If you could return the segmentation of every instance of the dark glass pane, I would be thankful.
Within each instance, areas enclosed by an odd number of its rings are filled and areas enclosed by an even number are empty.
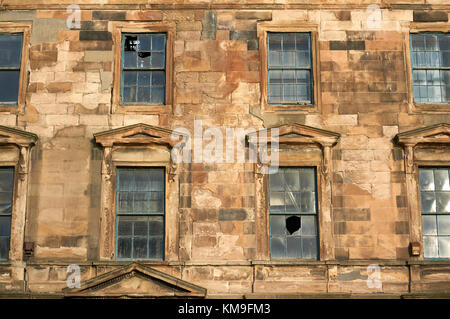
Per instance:
[[[11,217],[9,216],[0,216],[0,236],[10,236],[11,230]]]
[[[271,239],[271,254],[272,258],[278,258],[285,257],[286,255],[286,237],[272,236]]]
[[[134,238],[134,252],[133,250],[134,255],[133,257],[138,259],[141,258],[147,258],[147,238]]]
[[[140,102],[150,102],[150,87],[138,87],[137,90],[137,101]]]
[[[317,238],[315,237],[302,237],[302,257],[305,258],[317,258]]]
[[[1,168],[0,171],[0,192],[12,192],[14,181],[14,169],[12,168]]]
[[[164,51],[165,49],[165,38],[166,36],[162,34],[158,35],[154,34],[156,35],[152,35],[152,48],[150,48],[154,51]]]
[[[0,71],[0,102],[17,102],[19,90],[20,75],[20,71]]]
[[[119,190],[130,191],[134,190],[134,172],[133,170],[125,169],[120,169],[119,167],[118,171],[119,175]]]
[[[151,40],[150,35],[141,35],[143,34],[139,35],[139,45],[138,47],[139,51],[150,51],[151,49]]]
[[[268,36],[269,44],[269,50],[272,51],[272,50],[281,51],[281,44],[282,38],[281,34],[270,34],[269,32]]]
[[[134,236],[147,236],[148,234],[148,225],[147,218],[136,218],[134,224]]]
[[[165,54],[163,53],[153,52],[151,56],[151,67],[156,68],[164,68],[165,64]]]
[[[136,94],[136,87],[124,87],[123,91],[123,95],[122,98],[124,102],[135,102],[137,97]]]
[[[126,51],[125,53],[124,51],[123,67],[126,68],[136,68],[137,66],[137,52],[130,52]]]
[[[124,71],[124,85],[127,86],[135,86],[137,82],[137,72],[133,71]]]
[[[120,213],[121,212],[132,212],[133,208],[133,193],[131,192],[119,192],[118,197],[118,201],[119,201],[118,205]]]
[[[294,51],[295,49],[295,34],[293,33],[286,33],[288,34],[283,34],[283,51]]]
[[[151,200],[149,204],[150,205],[149,210],[149,211],[153,213],[157,213],[162,212],[163,208],[163,205],[161,201],[155,201]]]
[[[0,34],[0,67],[13,67],[19,69],[21,65],[22,45],[22,34]]]
[[[154,88],[154,87],[150,89],[151,98],[151,102],[154,103],[160,104],[164,104],[165,90],[164,88]]]
[[[302,257],[301,254],[302,251],[301,246],[301,238],[299,237],[288,237],[286,238],[287,246],[287,258],[297,258]]]
[[[150,208],[150,193],[148,192],[135,192],[134,195],[134,204],[133,211],[136,213],[145,213],[149,212]]]
[[[119,236],[118,241],[118,248],[117,246],[118,254],[118,258],[131,258],[131,242],[132,242],[131,238],[120,238]]]
[[[296,37],[296,49],[300,51],[309,51],[310,48],[309,43],[309,35],[305,34],[297,34]]]
[[[150,227],[149,232],[150,236],[159,236],[164,234],[164,226],[163,217],[161,216],[151,216],[150,219],[149,225]]]
[[[411,42],[413,51],[424,51],[425,49],[425,40],[423,35],[419,34],[412,34],[411,37]]]
[[[447,34],[440,34],[438,40],[439,38],[439,47],[441,51],[448,50],[450,50],[450,36]]]
[[[138,72],[138,85],[141,86],[150,86],[150,77],[151,72],[141,71],[142,72]]]
[[[163,241],[162,237],[150,237],[149,242],[149,258],[156,259],[163,259],[163,252],[164,250],[163,245]]]
[[[139,191],[150,191],[151,189],[151,176],[149,171],[145,169],[137,169],[135,172],[135,189]]]
[[[132,221],[128,218],[119,217],[118,228],[118,234],[119,236],[124,235],[132,235]]]
[[[165,80],[165,73],[161,71],[155,71],[153,72],[152,73],[151,86],[160,86],[160,87],[164,86]]]
[[[151,190],[156,191],[164,191],[164,171],[161,169],[153,169],[155,170],[150,170],[149,172],[151,180]]]
[[[9,258],[9,252],[10,238],[8,237],[0,237],[0,260],[8,260]]]

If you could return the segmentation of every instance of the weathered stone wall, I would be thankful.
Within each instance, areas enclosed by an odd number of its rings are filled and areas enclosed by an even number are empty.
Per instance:
[[[0,262],[0,294],[13,292],[52,293],[59,294],[66,285],[67,265],[74,262],[82,267],[82,281],[124,264],[99,261],[101,171],[102,149],[92,141],[94,133],[138,123],[144,123],[169,129],[184,127],[193,131],[194,120],[201,120],[204,127],[260,129],[290,123],[298,123],[339,133],[342,137],[332,151],[332,208],[335,261],[293,262],[256,261],[257,240],[269,234],[256,232],[256,195],[254,167],[250,164],[195,163],[182,165],[179,174],[179,262],[148,263],[154,268],[207,288],[209,294],[242,296],[268,293],[361,293],[382,292],[395,294],[447,290],[450,286],[450,264],[443,262],[437,264],[409,259],[410,236],[403,150],[391,140],[397,133],[442,122],[450,123],[450,112],[414,111],[411,106],[405,40],[409,33],[409,22],[447,22],[450,10],[443,1],[408,1],[418,6],[395,6],[402,1],[391,1],[394,7],[382,9],[381,29],[372,30],[367,24],[369,14],[363,1],[346,5],[347,1],[334,1],[335,7],[322,9],[312,3],[311,7],[290,8],[272,1],[258,1],[259,8],[250,10],[243,5],[202,6],[178,9],[169,6],[140,11],[136,4],[146,5],[147,1],[135,1],[126,8],[118,8],[119,1],[100,1],[111,5],[106,11],[88,3],[81,15],[81,30],[70,30],[65,23],[68,15],[61,3],[73,4],[78,1],[60,1],[46,10],[37,6],[51,1],[32,1],[28,11],[22,1],[3,0],[0,21],[32,21],[26,102],[22,113],[0,113],[0,124],[35,133],[40,138],[32,153],[25,240],[35,243],[34,256],[19,263]],[[112,114],[114,51],[112,28],[113,21],[164,21],[176,24],[173,63],[173,111],[165,114]],[[263,21],[298,24],[311,23],[318,27],[319,61],[315,61],[320,83],[320,105],[314,112],[264,112],[261,108],[261,68],[257,24]],[[366,286],[368,264],[379,264],[382,271],[383,289],[373,291]],[[441,5],[430,13],[423,11],[431,4]]]

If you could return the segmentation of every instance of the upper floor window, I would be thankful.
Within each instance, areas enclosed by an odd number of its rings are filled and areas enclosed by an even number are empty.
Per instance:
[[[422,226],[424,253],[424,258],[450,258],[450,191],[449,174],[450,168],[434,167],[428,167],[426,168],[419,168],[419,175],[420,197],[422,220]]]
[[[122,37],[121,98],[121,105],[151,104],[160,105],[165,104],[166,54],[166,34],[162,33],[142,33],[138,34],[124,33]]]
[[[12,208],[13,200],[14,178],[14,167],[1,167],[0,170],[0,260],[8,260],[10,246],[11,228]]]
[[[450,102],[450,35],[442,33],[419,33],[415,34],[411,34],[411,49],[412,81],[414,102],[419,103],[446,103]]]
[[[313,104],[313,76],[311,58],[311,38],[310,33],[273,33],[269,32],[267,35],[268,60],[267,64],[268,88],[268,104]]]
[[[298,168],[292,167],[279,168],[277,173],[269,175],[269,182],[270,246],[271,256],[274,258],[299,258],[318,259],[318,254],[317,209],[316,198],[316,172],[315,168],[307,167]]]
[[[0,34],[0,104],[9,105],[18,105],[21,72],[22,58],[23,34],[16,34],[12,33],[10,34]]]
[[[116,252],[117,259],[164,259],[164,245],[165,185],[165,177],[164,168],[117,168],[117,175],[116,202]]]

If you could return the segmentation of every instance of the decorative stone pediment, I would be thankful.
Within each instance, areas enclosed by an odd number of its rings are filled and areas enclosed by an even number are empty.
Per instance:
[[[27,147],[31,146],[35,144],[38,138],[35,134],[28,132],[16,129],[3,126],[0,126],[0,145],[4,145],[13,144],[18,146]]]
[[[111,147],[114,145],[135,145],[158,144],[166,145],[172,147],[183,140],[184,134],[170,130],[149,125],[141,123],[137,124],[115,129],[97,133],[94,134],[95,140],[104,147]]]
[[[205,297],[206,293],[206,289],[192,284],[157,270],[136,263],[132,263],[124,267],[101,275],[91,279],[82,284],[80,288],[73,288],[75,289],[65,288],[63,291],[66,297],[116,297],[131,298],[182,297]]]
[[[262,130],[248,134],[248,142],[256,141],[256,136],[267,136],[267,142],[270,143],[273,138],[278,138],[278,142],[281,144],[318,144],[322,146],[332,146],[336,144],[340,137],[340,134],[333,132],[308,126],[295,123],[283,125],[278,127],[270,128],[266,130]],[[278,132],[274,131],[276,128]]]
[[[396,138],[395,138],[398,144],[411,146],[415,146],[419,144],[450,144],[450,124],[444,123],[439,124],[426,127],[408,131],[397,134]]]

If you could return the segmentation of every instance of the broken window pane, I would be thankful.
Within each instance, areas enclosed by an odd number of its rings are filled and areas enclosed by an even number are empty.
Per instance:
[[[165,49],[166,35],[158,33],[150,33],[146,34],[123,34],[124,47],[122,69],[122,81],[121,102],[129,104],[137,103],[142,104],[164,104],[165,98]]]
[[[289,235],[296,235],[300,229],[301,225],[301,218],[297,216],[290,216],[286,218],[286,229]]]
[[[279,168],[277,174],[269,174],[269,181],[270,195],[269,202],[270,220],[271,254],[273,258],[317,258],[317,248],[309,243],[310,240],[317,241],[316,218],[315,168]],[[304,238],[310,238],[306,241],[309,246],[303,249],[301,243]],[[298,191],[305,188],[303,192]]]

